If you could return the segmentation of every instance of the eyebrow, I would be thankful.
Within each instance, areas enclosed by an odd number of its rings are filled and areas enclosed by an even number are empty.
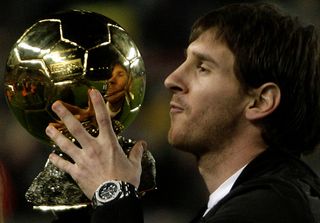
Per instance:
[[[218,62],[212,57],[209,54],[196,51],[191,51],[193,52],[189,52],[193,55],[199,60],[204,61],[206,61],[215,65],[215,66],[219,66]],[[188,50],[186,49],[184,50],[185,58],[187,58]]]

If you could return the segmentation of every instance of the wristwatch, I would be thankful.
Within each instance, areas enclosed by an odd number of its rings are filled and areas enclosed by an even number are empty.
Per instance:
[[[95,192],[92,199],[92,203],[94,208],[98,207],[96,206],[101,206],[115,200],[122,199],[122,198],[131,196],[138,197],[138,193],[136,188],[131,184],[123,181],[111,180],[110,180],[101,184]]]

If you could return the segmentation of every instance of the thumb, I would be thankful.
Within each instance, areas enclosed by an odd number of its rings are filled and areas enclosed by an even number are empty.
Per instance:
[[[139,141],[135,144],[131,150],[129,155],[129,159],[133,162],[139,164],[141,164],[141,162],[144,150],[147,148],[147,143],[144,141],[141,140]]]

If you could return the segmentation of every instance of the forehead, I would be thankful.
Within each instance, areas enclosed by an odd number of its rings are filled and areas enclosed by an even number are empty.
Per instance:
[[[207,30],[201,34],[198,38],[191,42],[187,49],[187,56],[195,57],[198,59],[204,60],[215,63],[216,65],[233,68],[235,58],[234,55],[225,42],[220,38],[217,35],[216,29],[212,28],[212,29]]]

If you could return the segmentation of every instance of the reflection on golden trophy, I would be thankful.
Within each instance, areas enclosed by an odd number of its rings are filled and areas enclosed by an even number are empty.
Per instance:
[[[115,117],[120,111],[121,109],[127,94],[130,92],[128,88],[130,84],[129,79],[130,81],[129,76],[127,72],[124,67],[123,68],[120,64],[116,64],[113,69],[111,78],[107,81],[107,85],[108,87],[107,92],[105,96],[107,100],[107,107],[111,115],[111,117]]]
[[[115,117],[120,114],[124,105],[126,99],[130,93],[129,88],[130,84],[129,79],[130,81],[130,76],[124,67],[120,64],[114,64],[116,65],[112,68],[111,77],[107,80],[105,85],[107,89],[103,95],[105,99],[106,103],[106,108],[110,114],[111,118],[116,119]],[[64,106],[81,122],[86,122],[84,121],[90,120],[94,121],[94,112],[93,107],[88,99],[88,107],[83,109],[77,106],[63,102]],[[65,128],[64,124],[60,121],[55,121],[57,122],[52,123],[57,129],[64,130]],[[121,126],[114,126],[116,127],[121,128]]]
[[[106,106],[112,118],[113,128],[124,151],[128,154],[135,142],[118,135],[128,127],[137,114],[141,106],[145,90],[145,73],[144,64],[137,47],[125,30],[115,22],[102,15],[90,12],[75,10],[58,14],[51,17],[42,19],[26,30],[13,47],[8,58],[5,76],[5,92],[8,104],[11,110],[23,127],[35,137],[52,146],[55,152],[66,159],[70,159],[57,148],[45,134],[45,128],[50,123],[56,126],[61,132],[75,143],[77,142],[58,118],[51,110],[52,103],[60,99],[65,105],[91,134],[96,137],[99,133],[94,116],[94,111],[87,94],[89,89],[94,88],[98,89],[105,98]],[[43,171],[35,178],[26,194],[27,200],[33,204],[35,208],[43,210],[61,210],[84,207],[88,205],[89,201],[69,175],[59,170],[47,161]],[[139,189],[142,193],[155,187],[155,163],[150,151],[145,151],[142,162],[142,169],[141,184]]]

